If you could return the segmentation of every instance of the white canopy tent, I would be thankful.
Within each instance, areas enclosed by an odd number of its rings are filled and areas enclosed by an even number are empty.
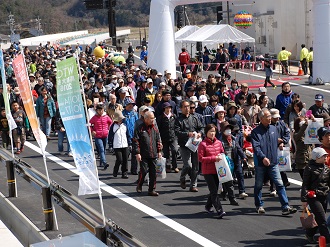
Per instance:
[[[182,39],[187,37],[199,29],[199,26],[189,25],[187,26],[186,26],[176,32],[175,33],[175,56],[177,64],[178,62],[178,57],[181,52],[181,50],[183,47],[187,48],[187,52],[188,50],[190,54],[194,54],[194,52],[196,52],[195,46],[185,43],[187,42],[182,42],[182,41],[178,39]]]
[[[254,43],[255,39],[251,37],[237,29],[229,25],[221,24],[223,25],[207,25],[199,29],[185,38],[180,38],[176,40],[179,41],[189,43],[202,42],[203,44],[226,43],[245,43],[249,42],[250,43]]]

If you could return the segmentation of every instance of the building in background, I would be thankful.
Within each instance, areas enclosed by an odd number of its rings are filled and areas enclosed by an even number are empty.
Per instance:
[[[231,25],[233,25],[234,15],[238,12],[244,10],[252,14],[254,18],[254,22],[252,26],[246,29],[239,29],[256,39],[256,54],[277,54],[283,45],[288,50],[292,52],[291,59],[299,59],[301,44],[306,44],[307,49],[308,48],[313,45],[313,13],[312,9],[313,1],[309,0],[243,0],[233,2],[229,1],[229,20]],[[223,23],[228,23],[227,9],[227,5],[224,1],[223,6],[224,13],[223,16]],[[253,44],[248,44],[249,46],[253,46]]]

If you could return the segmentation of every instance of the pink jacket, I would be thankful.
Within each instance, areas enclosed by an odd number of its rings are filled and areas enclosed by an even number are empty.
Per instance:
[[[206,137],[200,144],[198,148],[198,154],[199,160],[202,164],[202,173],[205,174],[217,174],[215,166],[216,158],[217,154],[224,153],[224,149],[222,144],[216,137],[213,142],[212,140]]]
[[[112,121],[109,116],[105,113],[101,116],[97,114],[93,116],[90,120],[91,127],[91,131],[95,131],[96,133],[95,138],[106,138],[108,135],[109,129],[112,123]]]
[[[230,88],[226,93],[230,96],[231,100],[235,101],[235,97],[241,90],[242,89],[238,89],[234,90]]]

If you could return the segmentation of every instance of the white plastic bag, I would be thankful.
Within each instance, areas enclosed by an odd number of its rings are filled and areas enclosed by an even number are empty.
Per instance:
[[[318,129],[324,126],[323,118],[315,118],[315,122],[311,121],[313,120],[308,120],[308,125],[305,131],[304,145],[305,144],[320,144],[317,133]]]
[[[166,158],[162,157],[158,159],[157,158],[156,169],[156,173],[157,177],[161,177],[163,179],[167,178],[166,177]]]
[[[290,148],[288,147],[284,147],[283,150],[278,149],[278,161],[279,171],[292,171],[291,164]]]
[[[197,134],[196,132],[192,132],[194,133],[194,136],[189,138],[186,144],[184,145],[188,148],[193,152],[196,152],[200,143],[201,143],[202,139],[201,137],[199,138],[197,138]]]
[[[215,165],[219,180],[219,183],[224,183],[233,180],[232,174],[231,173],[230,168],[227,162],[227,160],[224,153],[223,155],[222,153],[222,160],[218,161],[220,162],[215,162]]]

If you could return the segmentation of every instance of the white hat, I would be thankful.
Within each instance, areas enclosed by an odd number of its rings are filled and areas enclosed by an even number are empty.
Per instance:
[[[157,76],[162,76],[162,74],[163,73],[159,72],[158,71]]]
[[[150,78],[148,78],[147,81],[147,83],[152,83],[154,81]]]
[[[127,93],[128,92],[128,88],[126,87],[121,87],[118,91],[118,93]]]
[[[166,83],[165,82],[161,82],[159,85],[159,87],[166,86]]]
[[[279,110],[278,109],[272,108],[271,110],[270,108],[270,113],[272,118],[280,118],[281,117],[279,113]]]
[[[186,72],[186,74],[191,73],[190,69],[187,69]]]
[[[227,112],[225,111],[223,106],[218,106],[220,105],[216,106],[215,111],[214,109],[214,114],[217,114],[219,112]]]
[[[312,151],[311,158],[312,160],[316,160],[317,158],[321,158],[323,156],[328,154],[323,148],[319,147],[315,148]]]
[[[201,103],[205,103],[208,102],[207,96],[203,95],[202,94],[199,98],[199,102]]]
[[[267,93],[267,88],[265,87],[259,87],[258,91],[260,92],[258,93]]]
[[[188,99],[192,102],[194,102],[194,103],[199,101],[196,96],[192,96]]]

